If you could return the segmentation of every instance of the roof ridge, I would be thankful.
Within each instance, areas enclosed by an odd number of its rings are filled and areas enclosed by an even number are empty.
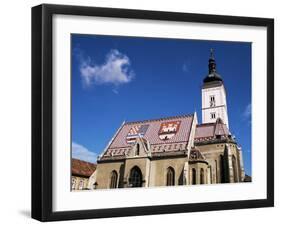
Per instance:
[[[225,125],[222,120],[221,118],[218,118],[215,124],[214,136],[215,134],[216,136],[216,132],[218,128],[218,133],[221,128],[223,132],[225,134],[227,134],[224,128],[224,124]]]
[[[72,158],[72,160],[77,161],[83,162],[87,164],[91,164],[96,166],[96,163],[94,163],[83,160],[75,158]]]
[[[160,121],[170,119],[184,118],[187,117],[194,117],[194,113],[190,114],[187,114],[175,116],[162,117],[162,118],[150,119],[138,121],[136,121],[127,122],[124,124],[129,125],[131,124],[142,123],[156,121]]]
[[[216,121],[214,125],[213,134],[214,138],[216,136],[216,132],[218,125],[218,121]]]

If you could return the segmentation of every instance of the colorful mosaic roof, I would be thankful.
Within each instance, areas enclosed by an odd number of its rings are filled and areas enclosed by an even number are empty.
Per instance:
[[[192,124],[194,116],[193,115],[187,115],[149,120],[133,122],[128,122],[122,125],[119,129],[116,135],[113,139],[103,156],[112,156],[125,155],[131,148],[135,142],[138,137],[148,141],[151,147],[151,152],[159,152],[181,150],[185,149],[186,145],[189,140]]]

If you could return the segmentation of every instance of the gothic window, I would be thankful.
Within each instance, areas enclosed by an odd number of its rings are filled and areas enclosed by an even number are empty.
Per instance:
[[[210,97],[210,107],[215,107],[215,96],[213,95],[211,96]]]
[[[215,178],[217,184],[218,182],[218,167],[217,160],[215,160]]]
[[[226,183],[225,172],[225,168],[223,155],[220,155],[220,172],[221,176],[220,174],[221,178],[221,183]]]
[[[237,168],[236,159],[234,155],[232,156],[232,160],[233,170],[234,182],[238,182]]]
[[[213,112],[211,114],[211,119],[215,119],[216,118],[216,114],[217,113]]]
[[[212,185],[213,181],[213,174],[212,167],[211,165],[209,169],[210,173],[210,182]]]
[[[203,168],[201,168],[200,173],[200,184],[204,184],[204,172]]]
[[[111,173],[110,180],[110,188],[112,189],[117,188],[117,183],[118,175],[116,171],[114,169]]]
[[[192,184],[195,185],[196,183],[196,169],[194,168],[192,168]]]
[[[137,142],[135,153],[135,156],[139,156],[140,150],[140,146]]]
[[[175,185],[175,172],[173,168],[172,167],[168,167],[167,172],[167,179],[166,184],[167,186],[171,186]]]
[[[131,187],[142,187],[142,174],[140,169],[136,166],[132,168],[130,174],[129,183]]]

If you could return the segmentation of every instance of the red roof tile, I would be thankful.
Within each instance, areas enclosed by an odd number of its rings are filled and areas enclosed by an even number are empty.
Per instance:
[[[213,123],[208,123],[197,125],[195,133],[195,141],[199,141],[211,139],[216,137],[217,136],[227,137],[230,133],[226,125],[221,120],[217,120],[217,122]]]
[[[96,169],[96,164],[80,160],[72,158],[72,175],[88,177],[90,177]]]

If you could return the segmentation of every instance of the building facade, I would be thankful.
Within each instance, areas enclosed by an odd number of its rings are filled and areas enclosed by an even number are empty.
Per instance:
[[[75,191],[76,190],[86,190],[93,189],[91,181],[91,174],[92,176],[96,169],[96,164],[76,159],[73,158],[71,164],[72,169],[71,184],[71,190]]]
[[[227,183],[243,182],[245,175],[243,164],[242,150],[233,136],[230,132],[228,120],[226,91],[221,77],[216,71],[216,64],[212,51],[209,61],[209,74],[203,79],[202,94],[202,124],[198,124],[197,113],[179,116],[133,122],[124,122],[116,132],[102,154],[98,158],[96,171],[92,174],[89,187],[94,189],[122,188],[185,185]]]

